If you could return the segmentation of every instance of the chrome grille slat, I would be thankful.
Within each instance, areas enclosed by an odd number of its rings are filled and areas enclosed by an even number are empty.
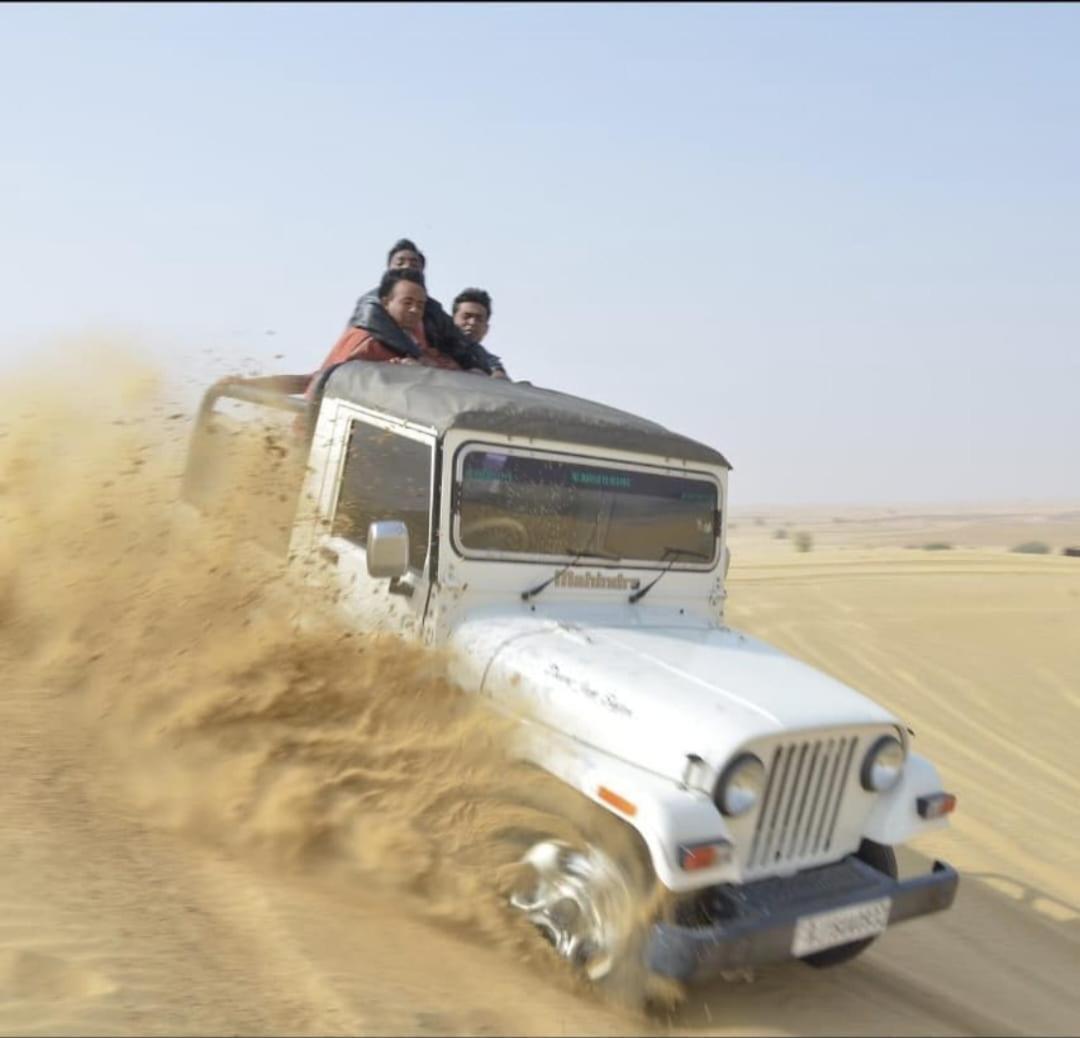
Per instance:
[[[794,823],[790,831],[790,840],[786,857],[792,858],[796,856],[799,839],[799,832],[802,825],[822,743],[816,740],[812,745],[808,770],[802,788],[802,794]]]
[[[840,733],[830,736],[823,732],[817,736],[779,744],[761,754],[771,758],[765,787],[755,821],[744,867],[753,874],[779,866],[819,860],[830,851],[839,831],[848,832],[844,826],[839,826],[860,738],[859,734]]]
[[[831,847],[842,799],[842,791],[846,786],[857,740],[853,738],[850,742],[847,752],[839,788],[825,845],[825,850],[828,851]]]
[[[832,760],[836,739],[829,739],[823,745],[811,807],[807,820],[806,827],[799,850],[799,857],[805,856],[809,849],[815,821],[819,814],[819,809],[823,810],[824,801],[822,795],[826,775]]]
[[[844,740],[839,740],[835,750],[826,791],[824,806],[815,835],[812,849],[812,853],[817,854],[823,849],[823,840],[826,824],[828,820],[833,796],[844,748]]]
[[[791,745],[783,755],[780,779],[776,786],[772,807],[771,820],[766,831],[766,836],[759,864],[768,860],[772,849],[772,843],[776,830],[777,820],[782,809],[787,780],[795,748]]]
[[[808,748],[808,744],[803,743],[798,751],[798,758],[794,776],[788,788],[784,818],[775,852],[775,860],[780,861],[783,857],[783,849],[785,837],[790,830],[792,812],[800,790],[800,780]]]
[[[748,865],[755,863],[763,833],[763,820],[770,803],[770,796],[773,789],[778,771],[778,765],[782,752],[782,747],[776,747],[769,768],[765,791],[763,796],[762,805],[755,828],[750,852],[748,858]]]

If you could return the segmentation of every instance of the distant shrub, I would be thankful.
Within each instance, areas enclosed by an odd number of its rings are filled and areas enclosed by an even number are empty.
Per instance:
[[[930,551],[952,550],[954,546],[950,543],[946,542],[930,542],[923,545],[923,550]]]
[[[765,519],[759,516],[754,518],[754,524],[757,526],[765,526]]]
[[[780,528],[775,531],[773,535],[774,539],[785,539],[788,537],[788,533],[786,529]]]
[[[1012,547],[1011,551],[1015,553],[1036,554],[1046,554],[1050,553],[1050,547],[1045,542],[1035,541],[1028,541]]]
[[[805,531],[799,531],[794,535],[793,544],[797,551],[802,552],[808,552],[812,549],[813,541],[811,534]]]
[[[1062,553],[1064,556],[1075,557],[1080,557],[1080,546],[1067,546],[1062,549]]]

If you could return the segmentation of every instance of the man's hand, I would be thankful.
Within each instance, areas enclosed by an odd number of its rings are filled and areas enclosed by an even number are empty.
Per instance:
[[[490,373],[490,377],[493,378],[503,380],[510,380],[508,374],[502,368],[496,368]]]

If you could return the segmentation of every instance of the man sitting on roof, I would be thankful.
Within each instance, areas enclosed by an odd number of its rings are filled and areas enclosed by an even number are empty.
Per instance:
[[[453,358],[462,369],[486,373],[495,377],[506,378],[506,373],[499,358],[491,354],[477,341],[473,341],[460,330],[438,301],[427,297],[420,333],[431,347]],[[374,334],[384,343],[403,355],[417,357],[415,346],[386,315],[380,301],[379,290],[375,289],[366,293],[359,298],[349,323],[350,328],[361,328]],[[425,257],[411,240],[401,238],[389,251],[387,263],[388,270],[410,269],[423,273],[426,267]]]
[[[386,270],[376,291],[381,311],[394,326],[395,334],[375,333],[364,328],[350,326],[342,335],[308,385],[309,394],[321,373],[334,366],[355,359],[430,366],[461,371],[461,365],[452,357],[431,347],[424,334],[423,317],[428,299],[423,274],[414,269],[400,268]],[[401,338],[408,340],[410,351],[407,355],[398,347]]]

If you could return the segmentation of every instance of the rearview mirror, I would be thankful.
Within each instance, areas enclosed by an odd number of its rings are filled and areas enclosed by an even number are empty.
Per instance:
[[[409,536],[407,528],[403,522],[395,520],[373,521],[368,528],[366,550],[367,569],[370,576],[378,579],[402,577],[408,571],[409,551]]]

